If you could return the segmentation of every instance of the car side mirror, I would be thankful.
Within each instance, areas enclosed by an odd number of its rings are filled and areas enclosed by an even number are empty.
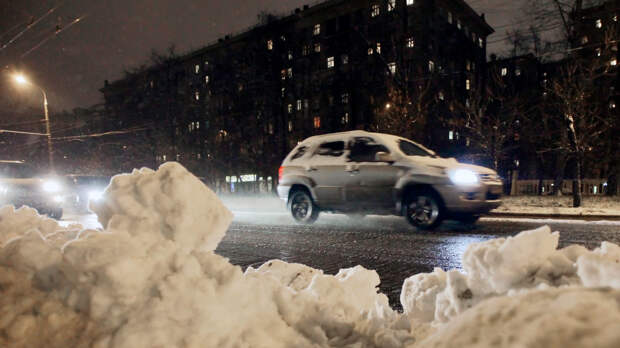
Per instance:
[[[387,162],[391,164],[391,163],[395,162],[393,157],[390,153],[384,152],[377,152],[375,156],[375,160],[379,162]]]

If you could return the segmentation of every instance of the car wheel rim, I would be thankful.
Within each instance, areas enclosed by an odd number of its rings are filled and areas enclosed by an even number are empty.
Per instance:
[[[291,207],[292,213],[295,218],[299,220],[303,220],[307,218],[311,213],[312,205],[309,198],[305,195],[298,195],[294,197]]]
[[[409,214],[411,219],[416,225],[423,226],[430,226],[436,221],[439,214],[438,204],[432,198],[425,196],[418,196],[416,200],[410,203],[409,208]]]

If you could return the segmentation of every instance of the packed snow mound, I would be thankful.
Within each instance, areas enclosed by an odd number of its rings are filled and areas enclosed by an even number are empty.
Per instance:
[[[547,225],[534,230],[524,231],[513,237],[495,239],[469,245],[463,256],[463,266],[464,272],[435,269],[432,273],[415,275],[405,280],[401,293],[401,303],[405,312],[423,322],[445,323],[484,300],[493,297],[510,295],[526,291],[571,286],[594,287],[612,287],[620,290],[620,247],[612,243],[604,242],[600,248],[590,251],[581,246],[574,245],[561,249],[557,249],[559,233],[551,231]]]
[[[305,266],[275,262],[279,271],[266,272],[267,266],[245,273],[224,258],[213,253],[231,221],[231,214],[208,188],[178,163],[166,163],[156,171],[145,169],[114,177],[105,192],[103,202],[91,205],[105,230],[82,230],[78,225],[65,228],[27,208],[15,211],[11,206],[0,211],[0,346],[5,347],[298,347],[361,346],[400,347],[411,341],[408,323],[389,307],[386,297],[377,291],[379,278],[376,272],[357,267],[343,271],[334,277]]]
[[[530,291],[513,296],[504,296],[492,298],[482,302],[441,327],[433,334],[413,347],[436,348],[512,347],[551,348],[580,347],[615,348],[620,346],[620,291],[609,289],[594,289],[570,287],[550,288],[544,290]]]
[[[157,170],[143,169],[113,178],[100,203],[92,205],[104,230],[86,230],[77,225],[63,227],[27,208],[0,207],[0,347],[91,347],[98,348],[139,347],[463,347],[620,347],[617,325],[620,314],[620,247],[607,242],[592,252],[576,245],[557,250],[558,234],[545,227],[508,237],[470,245],[463,258],[464,271],[436,269],[433,273],[415,275],[404,282],[401,297],[404,314],[390,309],[386,296],[378,293],[379,275],[358,265],[330,276],[308,266],[272,260],[255,269],[251,267],[244,272],[214,252],[233,216],[207,187],[178,163],[166,163]]]

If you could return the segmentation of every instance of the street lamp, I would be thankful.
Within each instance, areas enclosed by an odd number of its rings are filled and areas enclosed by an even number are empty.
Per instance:
[[[31,85],[39,89],[43,96],[43,102],[46,127],[47,142],[48,148],[48,158],[50,170],[54,173],[54,166],[53,151],[51,135],[49,118],[48,105],[47,97],[45,91],[41,87],[30,82],[24,75],[20,74],[16,74],[14,77],[15,82],[20,85]]]

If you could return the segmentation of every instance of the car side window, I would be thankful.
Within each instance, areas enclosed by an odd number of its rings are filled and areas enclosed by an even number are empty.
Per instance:
[[[374,139],[367,137],[357,137],[352,140],[350,144],[350,151],[349,160],[355,162],[376,162],[376,154],[380,152],[390,153],[390,152],[384,145],[377,143]]]
[[[315,153],[317,155],[322,156],[339,157],[343,155],[345,147],[344,141],[335,141],[331,142],[327,142],[320,144]]]

